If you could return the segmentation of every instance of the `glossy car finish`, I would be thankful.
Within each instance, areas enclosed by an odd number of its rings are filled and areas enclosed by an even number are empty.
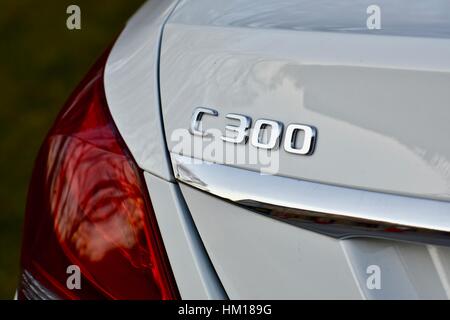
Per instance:
[[[387,299],[450,299],[450,248],[397,235],[384,240],[369,234],[358,234],[356,238],[336,237],[255,212],[248,204],[250,200],[283,208],[338,213],[344,216],[370,218],[373,223],[384,222],[449,232],[450,170],[449,127],[450,75],[450,6],[446,0],[378,1],[382,11],[382,30],[368,30],[365,26],[369,1],[295,0],[170,0],[148,2],[132,17],[112,48],[104,72],[105,96],[114,124],[143,174],[166,253],[181,297],[187,299]],[[225,129],[230,123],[227,114],[239,114],[252,119],[270,119],[284,124],[299,123],[317,128],[315,152],[308,156],[289,153],[281,148],[276,151],[277,166],[273,176],[259,176],[260,165],[246,163],[226,164],[223,158],[213,165],[206,165],[205,145],[200,134],[189,136],[202,148],[180,154],[175,147],[174,131],[190,129],[193,110],[198,107],[213,108],[220,115],[202,120],[203,129]],[[367,278],[373,265],[381,270],[381,288],[374,290],[367,286]],[[45,289],[35,285],[33,275],[24,272],[24,278],[36,290],[53,298]],[[252,145],[242,143],[236,148],[250,150]],[[217,137],[220,146],[230,143]],[[202,159],[197,166],[190,163],[194,159]]]
[[[149,1],[141,8],[129,22],[117,40],[111,51],[105,71],[105,89],[109,107],[116,124],[138,164],[144,169],[166,180],[172,180],[172,174],[169,168],[164,135],[160,112],[159,86],[158,73],[159,67],[160,43],[163,25],[176,4],[177,0],[167,1]]]
[[[172,183],[173,176],[166,148],[163,126],[160,115],[159,85],[158,76],[160,39],[164,23],[178,1],[149,1],[131,18],[112,49],[105,69],[105,91],[110,111],[118,129],[139,166],[146,171],[145,176],[148,188],[154,190],[150,196],[154,206],[164,243],[181,297],[185,299],[221,299],[226,297],[209,260],[177,186]]]
[[[446,102],[450,100],[450,70],[447,9],[448,4],[444,0],[427,3],[427,10],[423,10],[422,2],[414,1],[402,6],[386,1],[382,2],[383,30],[368,31],[365,25],[367,1],[293,1],[226,1],[183,1],[167,22],[164,32],[161,56],[161,98],[168,146],[171,150],[177,142],[169,140],[173,131],[179,128],[188,128],[192,110],[199,106],[211,106],[219,111],[219,117],[206,119],[203,124],[204,128],[224,128],[228,121],[223,117],[228,113],[241,113],[253,118],[276,119],[284,124],[301,123],[315,126],[318,130],[317,146],[313,157],[300,157],[280,151],[278,175],[355,188],[444,200],[450,200],[450,149],[446,140],[450,135]],[[244,164],[239,167],[254,170],[260,169],[257,165]],[[417,17],[418,24],[412,29],[412,17]],[[202,154],[186,154],[200,159]],[[205,155],[205,160],[218,161]],[[407,14],[401,10],[405,7],[409,8]]]
[[[450,73],[449,9],[446,1],[380,2],[383,30],[367,30],[366,24],[368,1],[181,1],[167,22],[163,34],[160,71],[162,111],[168,146],[176,162],[178,141],[170,138],[178,128],[189,128],[192,111],[197,107],[209,107],[218,111],[219,117],[207,117],[202,121],[203,129],[223,129],[231,122],[224,116],[229,113],[243,114],[253,119],[273,119],[285,124],[302,123],[316,127],[318,135],[314,155],[302,157],[279,150],[279,166],[274,179],[255,175],[254,184],[257,188],[245,189],[252,173],[232,174],[232,167],[222,177],[215,166],[205,166],[206,177],[214,176],[216,184],[210,185],[199,172],[200,168],[186,172],[203,193],[182,184],[181,189],[212,262],[230,298],[449,298],[448,248],[422,244],[410,244],[393,240],[377,240],[368,235],[355,239],[339,240],[283,224],[216,197],[229,200],[231,195],[252,196],[265,203],[284,203],[286,194],[291,194],[293,203],[302,203],[302,208],[338,209],[339,201],[354,207],[340,212],[350,217],[357,212],[376,215],[375,221],[395,221],[396,211],[388,199],[402,199],[404,223],[418,217],[426,224],[432,221],[432,215],[441,212],[434,225],[444,229],[450,196],[450,159],[448,115]],[[200,144],[202,148],[183,150],[183,156],[226,164],[226,159],[218,159],[205,152],[209,141],[193,135],[193,145]],[[378,265],[385,276],[381,290],[368,290],[366,283],[369,265]],[[317,182],[329,191],[320,196],[317,189],[308,189],[309,198],[297,190],[282,191],[282,185],[290,185],[291,178],[311,187]],[[440,210],[417,212],[416,201],[442,206]],[[260,171],[261,165],[234,163],[240,170]],[[251,150],[251,144],[240,144],[237,149]],[[346,199],[342,195],[347,189],[354,195]],[[366,191],[378,199],[372,202]]]

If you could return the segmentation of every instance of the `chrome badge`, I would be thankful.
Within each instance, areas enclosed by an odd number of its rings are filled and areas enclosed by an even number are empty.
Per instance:
[[[246,144],[249,139],[252,146],[263,149],[277,149],[281,144],[284,124],[278,121],[265,119],[260,119],[256,120],[251,130],[252,119],[245,115],[230,113],[226,115],[227,119],[238,121],[238,124],[228,124],[225,128],[225,135],[221,137],[223,141],[236,144]],[[285,130],[283,147],[286,152],[301,155],[311,155],[314,151],[317,134],[316,129],[312,126],[301,124],[289,124]],[[190,129],[190,133],[197,136],[206,136],[209,134],[202,129],[202,122],[203,116],[219,117],[219,112],[213,109],[200,107],[194,110],[191,121]],[[297,141],[300,134],[304,134],[302,141]]]

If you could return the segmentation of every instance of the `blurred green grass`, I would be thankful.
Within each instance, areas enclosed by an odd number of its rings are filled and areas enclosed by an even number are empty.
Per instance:
[[[47,131],[51,125],[58,111],[74,88],[95,60],[120,32],[126,21],[144,0],[51,1],[47,0],[34,1],[28,0],[3,0],[0,6],[0,93],[0,175],[0,299],[12,299],[18,279],[21,232],[28,183],[37,151]],[[71,31],[66,28],[66,7],[71,4],[80,5],[82,17],[82,30]]]

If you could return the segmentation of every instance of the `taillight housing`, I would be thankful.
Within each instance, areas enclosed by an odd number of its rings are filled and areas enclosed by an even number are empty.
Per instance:
[[[137,166],[115,127],[108,109],[103,84],[103,76],[107,53],[105,53],[74,92],[64,107],[46,138],[37,158],[30,185],[27,202],[21,260],[22,276],[18,292],[18,299],[105,299],[175,299],[179,297],[175,282],[167,258],[141,170]],[[69,267],[74,265],[79,268],[81,276],[81,289],[67,287],[67,281],[72,274]]]

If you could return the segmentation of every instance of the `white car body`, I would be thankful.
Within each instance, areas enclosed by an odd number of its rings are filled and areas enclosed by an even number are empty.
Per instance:
[[[382,30],[370,30],[365,26],[371,1],[255,0],[168,0],[146,2],[130,20],[113,47],[106,64],[104,84],[107,102],[117,128],[144,175],[164,244],[181,298],[191,299],[450,299],[450,253],[445,238],[450,230],[450,58],[450,6],[447,1],[380,1]],[[275,174],[260,174],[261,166],[253,163],[227,164],[225,160],[204,154],[205,147],[178,152],[174,131],[190,128],[194,108],[205,107],[217,110],[218,116],[203,117],[204,127],[223,129],[232,122],[224,116],[229,113],[243,114],[253,119],[272,119],[287,125],[294,123],[312,125],[318,133],[314,154],[307,156],[288,153],[281,147],[277,150],[278,164]],[[305,227],[250,210],[246,200],[279,208],[287,208],[382,223],[435,232],[440,238],[410,238],[384,233],[346,233],[337,237],[321,229]],[[373,287],[369,282],[374,271],[380,272],[381,285]],[[249,143],[238,145],[237,149],[255,148]],[[193,142],[202,143],[203,136],[192,136]],[[189,159],[200,159],[199,163],[191,163]]]

